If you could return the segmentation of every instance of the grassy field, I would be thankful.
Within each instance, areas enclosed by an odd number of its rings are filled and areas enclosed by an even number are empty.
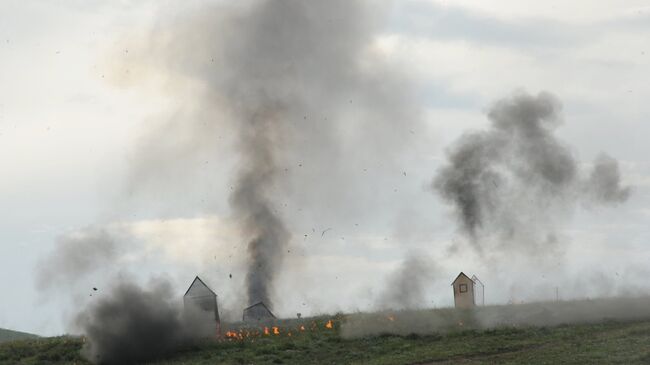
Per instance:
[[[243,340],[226,340],[218,342],[207,342],[187,348],[166,359],[151,363],[156,365],[241,364],[404,364],[533,364],[650,364],[650,321],[609,322],[596,324],[566,325],[547,327],[505,328],[478,331],[461,329],[441,335],[412,335],[406,336],[382,335],[352,339],[345,339],[340,336],[340,325],[347,317],[338,316],[333,318],[331,330],[325,327],[329,318],[310,319],[304,331],[300,331],[295,322],[291,322],[289,327],[279,327],[280,335],[274,335],[271,327],[269,335],[251,336]],[[83,343],[81,338],[59,337],[25,340],[0,344],[0,364],[88,364],[78,355]]]
[[[22,339],[36,338],[38,336],[22,332],[14,331],[0,328],[0,343],[3,342],[12,341]]]

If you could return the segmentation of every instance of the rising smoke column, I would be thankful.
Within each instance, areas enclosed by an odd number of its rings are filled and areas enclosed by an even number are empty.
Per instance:
[[[569,147],[555,136],[555,129],[561,125],[561,104],[555,96],[544,92],[534,96],[519,91],[511,97],[499,101],[492,106],[487,115],[491,123],[489,130],[465,133],[448,151],[448,163],[438,171],[432,184],[433,189],[445,200],[453,204],[462,229],[479,249],[481,239],[495,233],[503,245],[516,245],[521,249],[544,250],[556,243],[556,232],[558,223],[565,219],[578,201],[595,201],[601,203],[621,202],[628,198],[629,188],[621,187],[620,176],[617,161],[604,155],[598,158],[593,171],[588,179],[581,178],[578,169],[578,164]]]
[[[322,72],[329,69],[337,72],[341,61],[350,62],[349,55],[330,48],[333,43],[345,44],[338,34],[327,35],[322,23],[316,18],[320,15],[331,16],[343,10],[343,4],[337,1],[323,5],[312,2],[288,1],[260,1],[243,17],[244,27],[230,30],[239,36],[235,42],[224,42],[225,63],[227,68],[227,81],[222,85],[211,84],[217,94],[223,96],[234,106],[231,110],[238,136],[237,149],[240,155],[240,166],[230,201],[233,212],[249,237],[246,284],[249,303],[261,301],[272,307],[271,294],[274,278],[281,269],[290,235],[270,196],[279,174],[288,164],[282,158],[284,153],[290,152],[294,129],[307,126],[293,126],[296,122],[305,123],[301,115],[309,114],[309,93],[322,87]],[[344,30],[348,31],[349,24],[342,24]],[[343,22],[352,20],[345,16]],[[356,5],[348,9],[353,12]]]
[[[274,111],[260,111],[258,115],[251,115],[249,120],[242,121],[251,124],[243,128],[249,129],[242,134],[240,142],[243,151],[242,168],[239,172],[236,188],[229,199],[235,214],[240,218],[245,231],[252,236],[247,246],[247,251],[249,258],[246,280],[249,302],[255,303],[260,301],[271,304],[270,286],[281,267],[283,258],[290,236],[280,216],[273,211],[274,207],[267,194],[266,188],[275,182],[278,171],[275,154],[275,145],[279,142],[273,140],[274,128],[278,128],[281,121]]]
[[[400,95],[399,81],[390,71],[375,75],[362,64],[378,29],[377,13],[370,2],[337,0],[324,2],[313,1],[281,0],[277,1],[257,1],[253,7],[228,29],[228,33],[239,35],[234,41],[226,40],[223,45],[224,62],[227,73],[223,84],[210,83],[211,90],[228,102],[237,134],[237,149],[240,155],[240,165],[230,202],[233,212],[250,236],[247,249],[248,255],[247,286],[249,303],[261,301],[272,306],[271,293],[276,274],[280,272],[291,236],[277,211],[277,200],[273,196],[279,184],[288,184],[283,174],[301,159],[312,159],[313,163],[324,162],[320,171],[328,170],[329,156],[340,153],[340,140],[359,138],[353,143],[356,150],[371,149],[385,142],[388,131],[398,123],[409,124],[411,104],[403,99],[409,94]],[[350,109],[355,109],[358,120],[344,120]],[[392,132],[391,138],[399,140],[399,133]],[[312,180],[308,184],[320,184]]]
[[[433,259],[420,252],[410,252],[400,265],[389,277],[384,290],[379,299],[379,304],[382,309],[399,310],[412,309],[416,309],[425,305],[427,299],[425,295],[428,284],[436,280],[437,268]]]
[[[250,304],[261,300],[272,307],[273,284],[282,267],[291,236],[281,204],[292,200],[292,188],[298,185],[309,204],[324,202],[318,206],[304,206],[306,212],[333,205],[324,196],[352,191],[353,182],[344,172],[358,159],[375,160],[391,154],[392,147],[403,146],[418,118],[418,112],[402,77],[381,62],[373,43],[379,35],[382,13],[390,7],[362,0],[346,1],[256,0],[210,7],[186,14],[165,25],[147,41],[147,49],[154,50],[151,59],[145,61],[161,67],[162,71],[197,87],[185,106],[191,113],[179,113],[161,128],[150,130],[135,159],[133,178],[135,185],[144,179],[144,175],[173,166],[192,166],[184,159],[187,155],[221,157],[214,152],[218,133],[228,134],[232,140],[237,160],[228,201],[234,221],[241,225],[247,247],[247,293]],[[348,199],[339,204],[346,210],[352,205]],[[222,192],[212,192],[212,200],[217,200]],[[301,176],[297,169],[310,172]],[[390,157],[381,162],[389,166]]]

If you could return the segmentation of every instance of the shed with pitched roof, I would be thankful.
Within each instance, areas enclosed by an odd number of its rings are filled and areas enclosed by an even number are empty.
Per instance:
[[[258,302],[244,309],[243,314],[243,322],[256,322],[275,319],[276,318],[267,306],[262,302]]]
[[[202,332],[206,332],[206,335],[214,333],[219,334],[220,330],[220,321],[216,293],[209,288],[197,275],[187,290],[183,298],[185,313],[186,316],[191,317],[192,322],[198,326]]]
[[[475,284],[473,280],[462,272],[461,272],[451,284],[453,288],[454,296],[454,303],[456,308],[462,308],[466,309],[475,307],[474,284]]]

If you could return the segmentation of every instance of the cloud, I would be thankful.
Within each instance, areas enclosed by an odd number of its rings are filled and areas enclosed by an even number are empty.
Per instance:
[[[569,23],[589,23],[602,21],[643,11],[647,9],[643,1],[623,2],[615,0],[601,0],[597,1],[587,0],[577,0],[569,2],[560,0],[551,0],[544,2],[536,2],[512,0],[493,0],[489,1],[477,0],[457,0],[452,3],[457,7],[484,14],[490,17],[506,20],[526,18],[550,18]],[[423,0],[419,2],[442,6],[448,5],[449,1],[439,0]]]
[[[499,18],[482,11],[455,5],[444,5],[429,1],[405,1],[396,10],[394,27],[397,32],[415,35],[431,39],[444,40],[462,40],[469,41],[483,45],[497,45],[524,48],[536,48],[540,47],[561,48],[573,47],[588,40],[584,27],[578,26],[548,18],[544,18],[537,16],[530,16],[519,18]]]
[[[220,218],[215,216],[205,216],[207,217],[146,220],[119,224],[143,244],[145,251],[161,251],[167,259],[179,263],[198,265],[205,263],[207,260],[212,261],[213,257],[220,261],[226,259],[234,253],[239,252],[243,237],[237,226],[227,219]]]

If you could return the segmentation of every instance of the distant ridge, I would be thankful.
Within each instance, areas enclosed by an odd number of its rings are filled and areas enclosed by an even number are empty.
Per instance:
[[[38,337],[37,335],[5,329],[0,328],[0,343],[5,342],[16,340],[36,338]]]

